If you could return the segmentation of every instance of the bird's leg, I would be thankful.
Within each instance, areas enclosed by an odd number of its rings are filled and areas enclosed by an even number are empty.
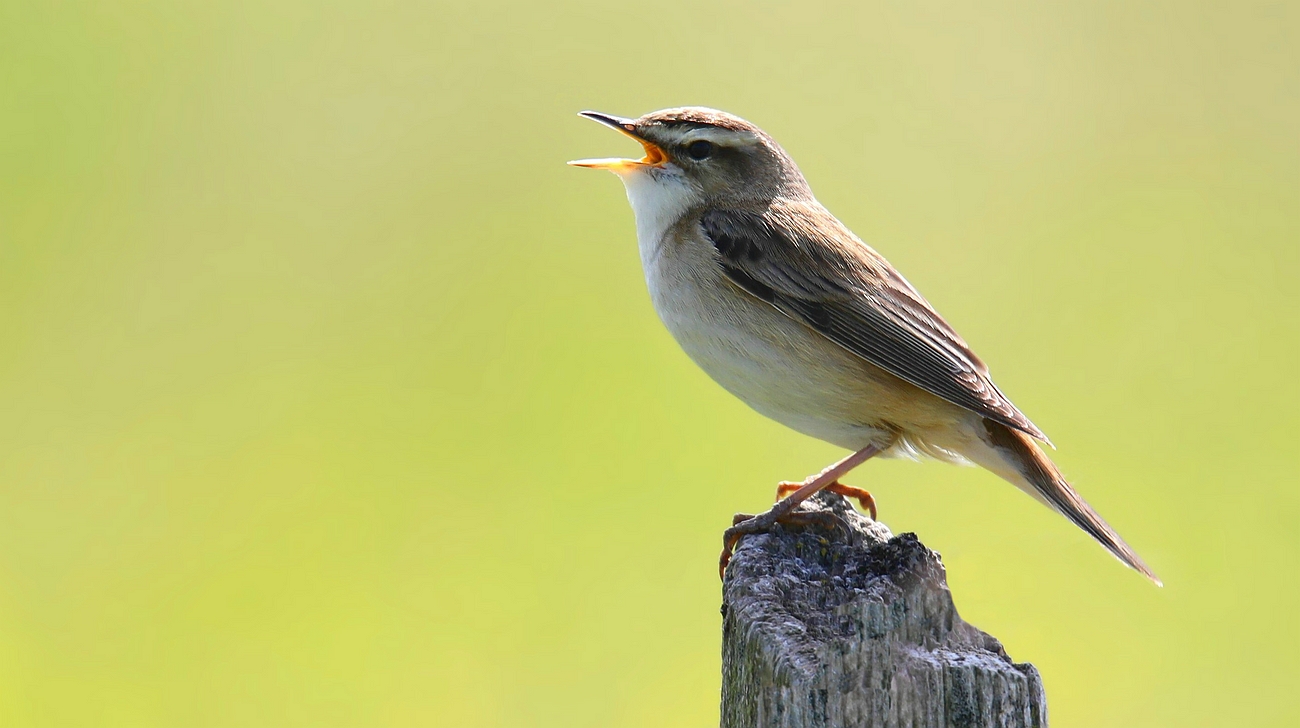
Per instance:
[[[767,530],[777,523],[789,520],[789,516],[799,504],[817,492],[832,485],[854,468],[882,451],[880,447],[870,445],[835,463],[797,485],[792,494],[776,503],[766,512],[753,516],[738,513],[733,520],[733,526],[724,532],[724,547],[719,560],[719,570],[720,576],[724,573],[736,544],[742,536]],[[798,518],[803,521],[808,519]]]
[[[825,490],[849,498],[856,499],[863,510],[867,511],[873,521],[877,520],[877,507],[874,498],[870,492],[864,489],[846,485],[836,481],[825,488]],[[780,482],[778,486],[776,495],[779,500],[789,493],[796,490],[803,485],[802,483],[788,482]]]

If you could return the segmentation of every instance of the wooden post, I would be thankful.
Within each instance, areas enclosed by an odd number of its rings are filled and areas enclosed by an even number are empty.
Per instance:
[[[913,533],[893,537],[885,526],[857,513],[842,496],[822,492],[801,506],[807,510],[832,510],[848,527],[837,533],[817,527],[779,527],[771,533],[744,537],[727,571],[724,586],[721,728],[1036,728],[1047,725],[1046,698],[1039,673],[1030,663],[1013,663],[997,639],[964,622],[957,614],[939,555],[925,547]]]

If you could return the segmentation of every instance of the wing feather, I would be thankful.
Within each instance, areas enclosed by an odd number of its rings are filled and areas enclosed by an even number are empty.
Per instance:
[[[737,286],[811,328],[861,358],[956,405],[1047,442],[1047,437],[994,386],[986,366],[918,292],[880,256],[815,202],[797,202],[755,210],[710,210],[701,215],[700,226],[718,253],[719,262],[728,278]]]

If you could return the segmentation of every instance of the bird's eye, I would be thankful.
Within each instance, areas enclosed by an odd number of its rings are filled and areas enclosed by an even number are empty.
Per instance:
[[[688,155],[695,161],[701,161],[708,158],[712,154],[714,146],[711,142],[703,140],[698,140],[689,144],[686,149]]]

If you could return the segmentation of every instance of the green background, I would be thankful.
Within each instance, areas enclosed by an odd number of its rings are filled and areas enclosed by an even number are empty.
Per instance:
[[[903,270],[990,364],[1000,385],[1057,442],[1059,465],[1167,581],[1160,591],[1107,556],[1079,531],[988,473],[933,463],[871,462],[847,482],[872,488],[894,532],[913,530],[944,555],[961,613],[1043,670],[1055,726],[1282,726],[1300,723],[1297,445],[1300,330],[1300,5],[1274,2],[938,3],[571,3],[271,2],[4,3],[0,10],[0,723],[6,726],[703,726],[716,724],[719,677],[717,546],[733,511],[765,508],[777,479],[798,479],[843,454],[764,420],[715,386],[678,350],[649,307],[622,185],[610,175],[565,167],[566,159],[635,153],[635,144],[573,114],[585,107],[629,116],[683,103],[724,107],[765,127],[798,159],[822,202]]]

